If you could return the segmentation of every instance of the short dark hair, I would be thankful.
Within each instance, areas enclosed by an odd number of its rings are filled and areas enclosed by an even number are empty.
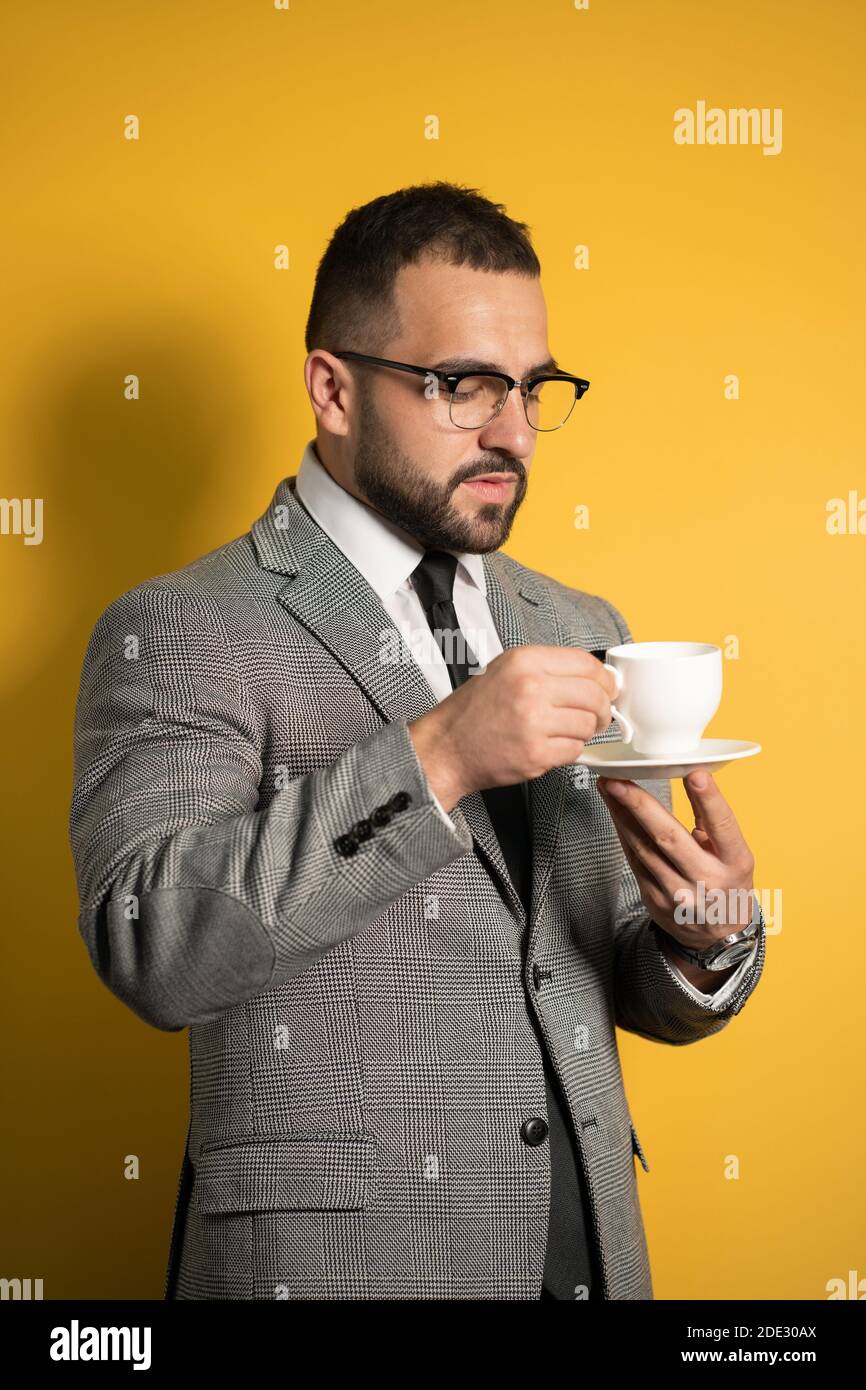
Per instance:
[[[491,202],[476,189],[441,181],[411,186],[379,197],[349,212],[333,235],[319,263],[305,334],[306,351],[319,347],[331,352],[350,349],[378,355],[401,330],[392,294],[398,270],[426,255],[440,256],[446,262],[492,272],[512,272],[537,278],[542,269],[529,237],[529,227],[508,217],[503,205]]]

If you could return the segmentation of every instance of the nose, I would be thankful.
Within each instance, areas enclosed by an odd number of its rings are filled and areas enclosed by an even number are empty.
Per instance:
[[[534,432],[528,423],[519,387],[515,387],[508,395],[500,412],[479,431],[478,438],[479,447],[505,450],[516,457],[522,459],[530,456],[535,445]]]

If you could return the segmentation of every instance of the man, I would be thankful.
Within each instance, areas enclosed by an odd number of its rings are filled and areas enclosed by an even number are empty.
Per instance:
[[[653,1293],[633,1160],[643,1157],[624,1092],[614,1028],[677,1045],[718,1033],[743,1006],[764,966],[763,924],[750,957],[726,973],[702,968],[677,950],[705,951],[732,928],[676,923],[674,889],[751,889],[753,859],[713,778],[687,783],[697,825],[691,834],[672,816],[669,783],[597,782],[573,766],[588,740],[616,740],[604,652],[632,635],[612,603],[529,570],[500,551],[525,495],[538,432],[573,422],[588,382],[562,371],[550,353],[539,265],[525,228],[475,191],[441,183],[401,190],[353,211],[336,232],[319,266],[307,330],[306,384],[318,426],[295,476],[284,479],[251,531],[181,570],[147,581],[108,605],[89,640],[79,695],[71,834],[81,900],[80,928],[99,976],[138,1015],[160,1029],[190,1028],[191,1118],[176,1211],[165,1297],[185,1299],[650,1299]]]

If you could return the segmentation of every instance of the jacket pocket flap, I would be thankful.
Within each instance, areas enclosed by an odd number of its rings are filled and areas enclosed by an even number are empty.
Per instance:
[[[631,1131],[633,1152],[638,1156],[645,1171],[650,1171],[642,1146],[633,1123],[631,1125]]]
[[[374,1191],[379,1173],[376,1137],[359,1133],[339,1135],[297,1135],[246,1137],[203,1145],[196,1171],[190,1202],[201,1213],[211,1213],[285,1209],[292,1210],[363,1209]]]

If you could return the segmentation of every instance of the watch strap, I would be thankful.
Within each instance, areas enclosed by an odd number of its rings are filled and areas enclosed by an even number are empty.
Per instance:
[[[653,921],[653,925],[665,940],[673,954],[684,960],[705,969],[713,969],[712,962],[725,948],[745,940],[751,940],[754,949],[760,935],[760,931],[765,925],[762,910],[757,896],[753,894],[753,908],[751,921],[744,927],[702,952],[686,947],[668,932]]]

